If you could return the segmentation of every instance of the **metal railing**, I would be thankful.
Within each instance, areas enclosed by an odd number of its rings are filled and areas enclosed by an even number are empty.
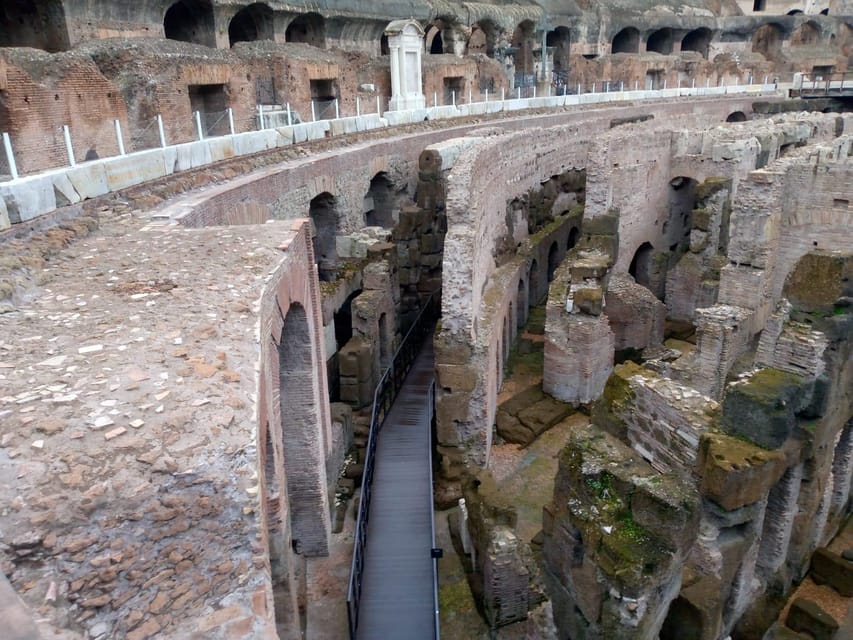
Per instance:
[[[380,430],[426,337],[431,333],[434,322],[438,318],[440,290],[430,295],[393,357],[391,365],[385,370],[375,389],[364,469],[362,478],[360,502],[356,521],[353,557],[347,595],[347,609],[350,639],[355,640],[358,623],[364,565],[364,557],[367,541],[367,533],[376,451]]]
[[[846,72],[842,73],[830,73],[821,75],[817,74],[810,76],[804,74],[799,81],[795,78],[791,93],[793,95],[803,97],[846,96],[853,95],[853,72]]]
[[[438,561],[440,554],[436,552],[435,520],[434,515],[430,518],[431,528],[431,540],[433,564],[434,634],[435,640],[440,640],[440,626],[439,611],[438,588]],[[436,384],[434,379],[430,384],[428,396],[430,435],[430,455],[429,459],[430,477],[430,487],[433,487],[433,451],[435,444],[434,440],[435,430],[435,404]],[[429,506],[431,513],[433,510],[433,496],[431,491],[429,497]]]

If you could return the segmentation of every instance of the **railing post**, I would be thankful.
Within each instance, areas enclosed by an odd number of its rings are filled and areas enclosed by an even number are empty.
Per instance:
[[[229,125],[231,135],[235,135],[235,126],[233,114],[233,110],[230,106],[227,111],[228,111],[228,115]]]
[[[467,104],[471,104],[472,100],[472,91],[469,87],[468,94],[468,99]]]
[[[265,128],[264,118],[263,113],[263,109],[261,104],[258,104],[259,131],[260,130],[264,130]]]
[[[456,105],[456,94],[455,90],[452,90],[452,106],[455,107]]]
[[[122,134],[121,125],[119,120],[115,118],[114,122],[117,140],[119,152],[120,157],[126,155]]]
[[[287,102],[286,105],[287,120],[288,126],[292,126],[292,119],[291,108],[289,102]]]
[[[200,111],[195,111],[195,117],[197,128],[199,141],[202,141],[204,139],[204,135],[201,120]]]
[[[517,87],[517,98],[520,99],[521,97],[521,88],[519,87]]]
[[[312,99],[310,105],[311,103],[312,122],[316,122],[316,111],[313,99]]]
[[[337,99],[336,97],[334,102],[335,108],[335,118],[338,119],[340,118],[339,103],[338,97]]]
[[[356,115],[359,116],[361,115],[360,106],[360,96],[356,95]]]
[[[163,115],[159,114],[155,117],[157,118],[158,128],[161,146],[162,148],[166,148],[167,144],[166,139],[163,122],[162,116]]]
[[[377,95],[376,97],[377,115],[381,115],[381,100],[380,96]]]
[[[75,167],[76,165],[72,143],[70,135],[70,131],[68,125],[63,125],[63,130],[69,162],[71,167]]]
[[[434,92],[434,96],[433,105],[434,108],[437,107],[437,92]]]
[[[13,151],[9,134],[5,131],[3,134],[3,141],[6,154],[11,175],[13,179],[18,179],[19,175]]]

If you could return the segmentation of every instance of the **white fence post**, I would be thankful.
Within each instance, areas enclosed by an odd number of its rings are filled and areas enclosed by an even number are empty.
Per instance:
[[[63,125],[63,129],[64,135],[69,161],[71,168],[76,166],[70,133],[68,125]]]
[[[316,111],[313,99],[312,98],[311,102],[312,122],[316,122]]]
[[[376,97],[377,115],[381,115],[381,98],[378,94]]]
[[[519,87],[517,87],[517,98],[520,99],[521,97],[521,88]]]
[[[235,127],[233,113],[233,109],[229,107],[227,111],[228,111],[229,126],[230,128],[231,135],[235,135]]]
[[[536,98],[537,96],[536,86],[534,83],[533,88],[533,98]]]
[[[437,107],[437,92],[434,92],[434,97],[433,106],[436,107]]]
[[[356,115],[359,116],[361,115],[360,106],[360,96],[356,95]]]
[[[468,104],[471,104],[472,100],[472,91],[469,87],[468,94]]]
[[[488,89],[486,89],[485,92],[485,102],[488,102],[489,94]]]
[[[125,156],[126,154],[125,148],[123,140],[122,135],[121,125],[119,120],[115,118],[114,122],[119,152],[119,156]]]
[[[197,128],[199,142],[204,139],[204,134],[202,126],[201,117],[200,111],[195,111],[195,117]]]
[[[501,101],[504,101],[505,99],[505,88],[502,87],[501,92]]]
[[[288,126],[292,126],[292,121],[291,108],[289,102],[286,103],[287,120]]]
[[[165,134],[163,122],[162,115],[158,113],[157,118],[158,128],[161,146],[162,148],[166,148],[167,144]]]
[[[3,134],[3,141],[11,175],[13,179],[17,179],[19,175],[14,155],[9,134],[5,131]]]
[[[335,119],[339,119],[340,117],[339,105],[339,101],[336,97],[334,102],[335,108]]]
[[[259,126],[259,130],[264,130],[265,128],[264,118],[263,113],[263,109],[261,104],[259,104],[258,107]]]
[[[455,90],[452,90],[452,106],[455,107],[456,105],[456,94]]]

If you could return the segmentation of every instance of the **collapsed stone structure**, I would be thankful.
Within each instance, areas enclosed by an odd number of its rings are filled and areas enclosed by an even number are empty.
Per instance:
[[[58,211],[35,222],[0,218],[4,256],[0,263],[2,422],[0,458],[6,504],[0,559],[16,590],[50,625],[89,637],[298,637],[325,613],[306,603],[315,557],[326,555],[346,508],[341,489],[376,382],[426,296],[442,291],[442,319],[435,337],[438,443],[442,464],[442,503],[465,493],[470,508],[468,532],[486,618],[495,627],[523,620],[531,607],[549,600],[558,633],[581,637],[676,637],[684,629],[707,639],[767,628],[781,600],[849,510],[851,462],[850,275],[850,117],[815,113],[760,119],[755,111],[790,108],[744,96],[588,108],[358,134],[352,146],[331,140],[203,165],[177,153],[164,179],[78,202],[55,186]],[[677,8],[427,3],[413,10],[392,2],[342,10],[298,11],[295,4],[189,1],[127,4],[43,0],[0,7],[0,130],[11,130],[22,173],[39,171],[65,161],[61,125],[70,123],[79,160],[118,153],[112,119],[134,133],[129,151],[159,144],[154,115],[163,114],[170,142],[193,139],[196,111],[210,134],[225,133],[224,109],[231,108],[237,132],[257,128],[256,118],[303,118],[334,101],[345,114],[393,95],[387,34],[424,32],[423,96],[465,100],[467,92],[572,91],[577,82],[649,87],[846,70],[852,36],[845,3],[804,7],[695,3]],[[559,413],[568,404],[591,407],[592,425],[575,433],[564,450],[537,546],[517,535],[513,507],[496,500],[488,476],[499,392],[510,350],[532,307],[545,304],[543,387],[530,395]],[[549,419],[523,434],[530,439],[552,424]],[[695,331],[693,342],[663,340]]]

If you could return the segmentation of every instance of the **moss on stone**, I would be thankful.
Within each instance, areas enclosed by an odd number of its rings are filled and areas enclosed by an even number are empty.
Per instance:
[[[705,202],[706,200],[724,188],[728,188],[730,181],[728,178],[718,177],[710,177],[703,182],[697,185],[695,193],[696,202],[701,203]]]

